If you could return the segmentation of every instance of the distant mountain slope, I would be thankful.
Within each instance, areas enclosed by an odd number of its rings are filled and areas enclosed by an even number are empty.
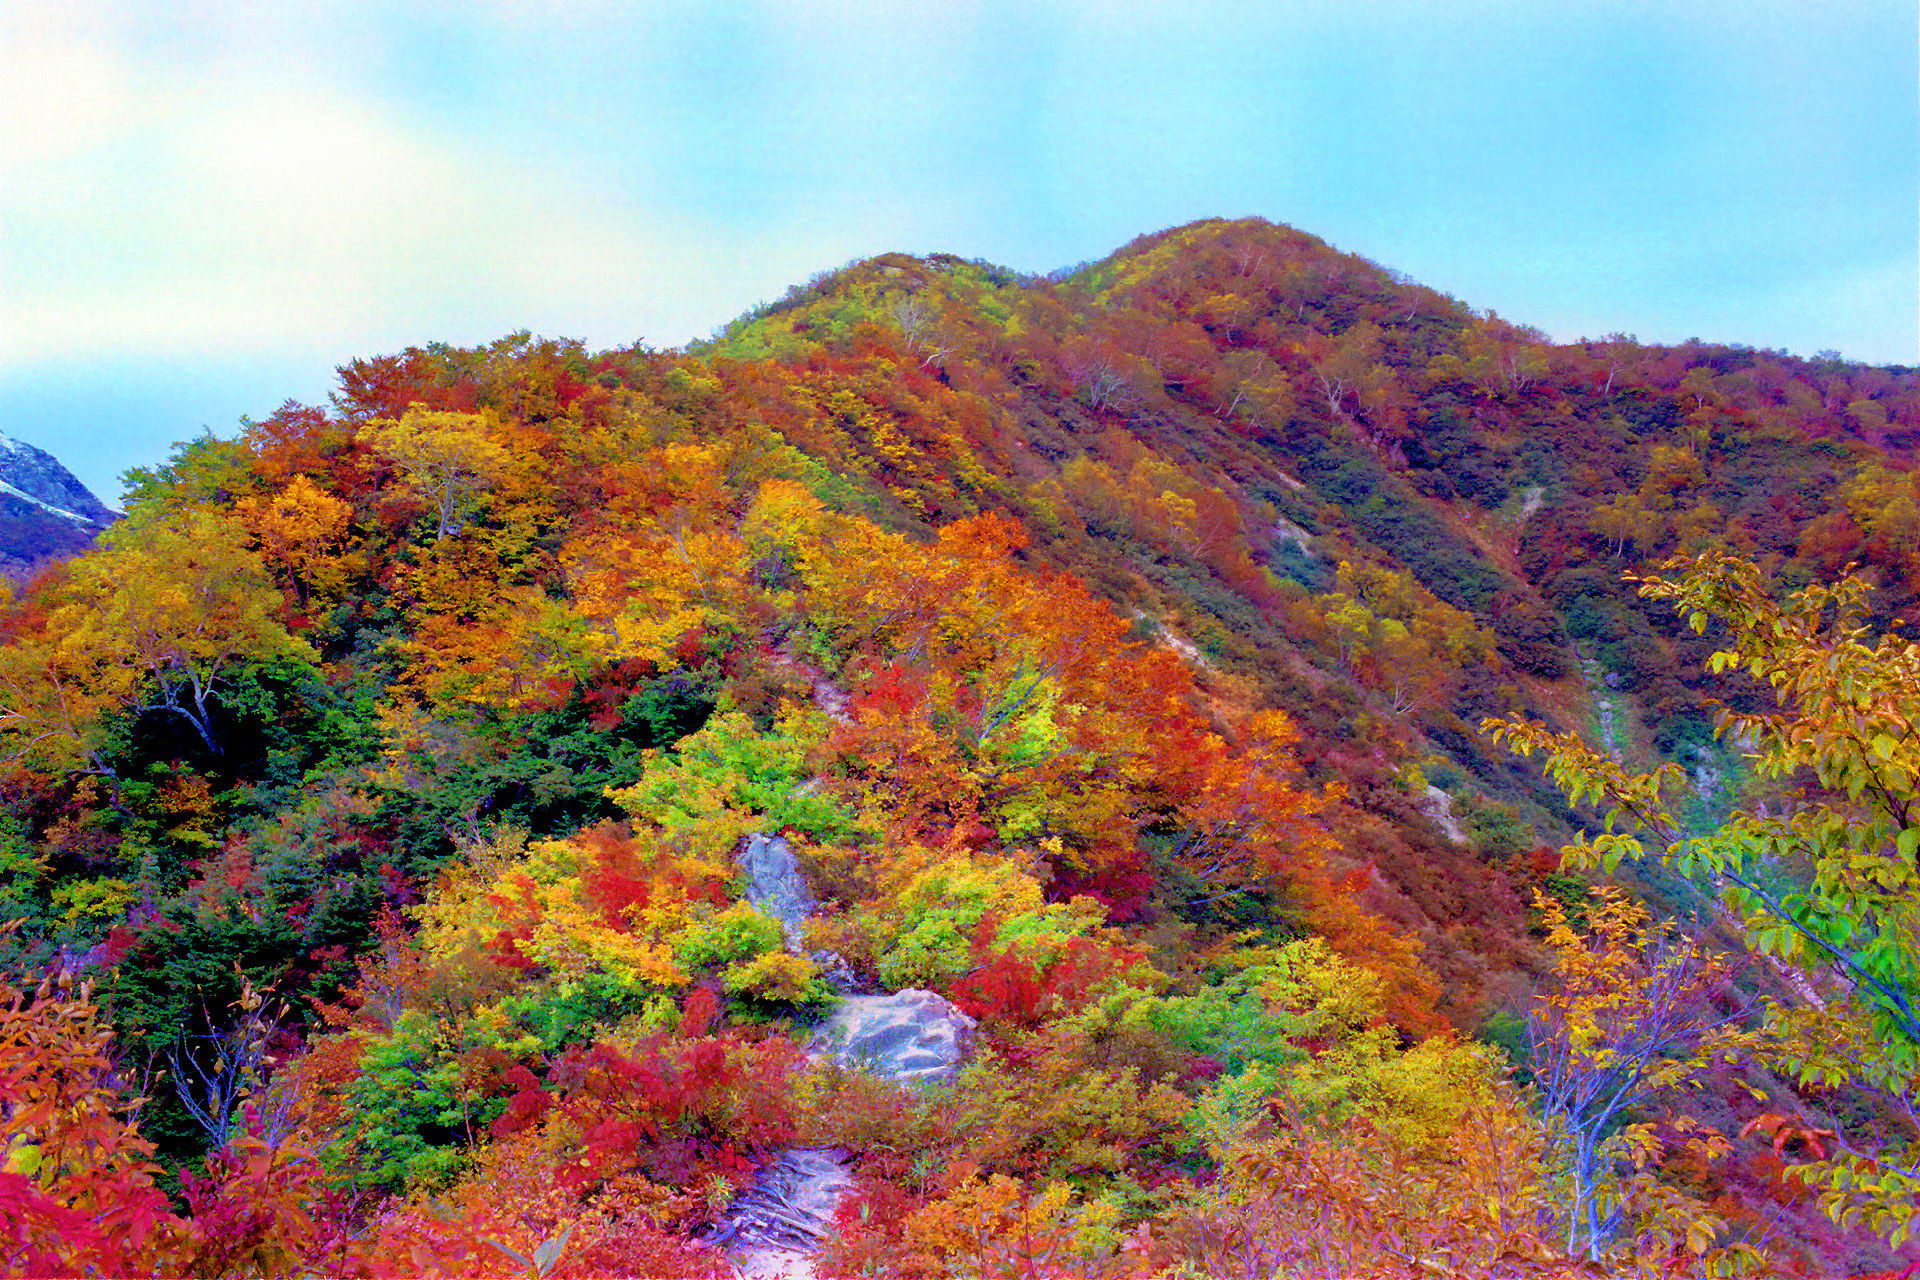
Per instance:
[[[1207,220],[1142,237],[1102,260],[1041,278],[947,255],[884,254],[818,277],[689,349],[688,371],[710,370],[728,415],[765,424],[858,485],[862,502],[898,527],[928,530],[986,508],[1014,517],[1033,535],[1027,559],[1080,577],[1164,642],[1296,719],[1316,775],[1344,782],[1354,811],[1343,849],[1373,880],[1360,897],[1422,939],[1425,958],[1467,1009],[1479,1007],[1478,975],[1510,965],[1531,889],[1554,886],[1550,855],[1533,852],[1579,822],[1539,776],[1478,733],[1480,719],[1519,708],[1595,735],[1630,761],[1676,760],[1693,775],[1702,822],[1723,811],[1752,780],[1711,731],[1708,695],[1757,710],[1755,689],[1708,686],[1702,662],[1712,644],[1638,599],[1625,575],[1677,552],[1724,545],[1802,582],[1858,561],[1879,576],[1881,616],[1920,621],[1920,494],[1911,465],[1920,430],[1920,379],[1911,371],[1725,345],[1649,346],[1621,334],[1563,345],[1288,227],[1248,220]],[[1432,813],[1456,802],[1466,846],[1443,839]],[[415,377],[437,363],[418,352]]]
[[[1920,492],[1910,468],[1920,417],[1916,373],[1723,345],[1647,346],[1622,335],[1561,345],[1295,229],[1247,218],[1203,221],[1142,237],[1106,258],[1041,278],[950,255],[883,254],[819,276],[681,352],[604,351],[517,335],[470,351],[437,345],[345,365],[334,417],[271,423],[254,448],[290,451],[338,473],[353,425],[425,405],[452,412],[490,412],[563,442],[610,422],[692,420],[700,439],[798,451],[819,500],[917,539],[982,512],[1011,518],[1029,535],[1020,557],[1034,571],[1071,573],[1137,623],[1137,636],[1181,653],[1221,705],[1279,707],[1298,723],[1311,776],[1345,787],[1340,861],[1363,903],[1419,939],[1450,1014],[1468,1025],[1486,1013],[1487,977],[1526,962],[1526,903],[1534,887],[1555,887],[1547,845],[1580,822],[1538,773],[1478,733],[1481,718],[1521,709],[1566,727],[1583,726],[1630,761],[1678,760],[1694,775],[1702,820],[1734,801],[1743,766],[1714,739],[1705,703],[1708,641],[1639,601],[1624,575],[1675,552],[1723,544],[1802,581],[1856,560],[1880,574],[1883,615],[1920,619]],[[584,453],[551,472],[556,495],[636,483],[599,478]],[[512,570],[561,582],[565,565],[533,557]],[[1753,690],[1717,687],[1713,695],[1752,707]]]
[[[0,572],[17,576],[51,559],[73,554],[92,545],[94,538],[117,519],[119,515],[99,500],[58,459],[40,448],[0,434]]]

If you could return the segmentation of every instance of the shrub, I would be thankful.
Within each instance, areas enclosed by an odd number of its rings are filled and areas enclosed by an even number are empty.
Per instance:
[[[149,1274],[170,1234],[180,1226],[153,1177],[161,1172],[129,1114],[133,1107],[111,1086],[110,1031],[85,984],[76,986],[63,977],[28,993],[9,981],[0,981],[0,1097],[6,1098],[6,1149],[0,1176],[0,1261],[11,1274]]]

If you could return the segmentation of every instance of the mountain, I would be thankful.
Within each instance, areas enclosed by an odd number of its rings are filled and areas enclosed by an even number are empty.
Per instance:
[[[17,579],[44,562],[78,553],[91,545],[96,535],[120,517],[83,486],[56,458],[37,447],[0,435],[0,571]]]
[[[864,1210],[842,1214],[824,1268],[941,1274],[943,1255],[1023,1275],[1034,1260],[980,1253],[1013,1240],[1075,1253],[1082,1271],[1227,1268],[1232,1249],[1320,1248],[1302,1274],[1394,1274],[1392,1257],[1565,1260],[1571,1218],[1553,1128],[1507,1070],[1530,1070],[1523,1015],[1545,1011],[1583,964],[1553,922],[1613,922],[1615,976],[1664,963],[1618,947],[1651,916],[1689,921],[1722,950],[1742,944],[1714,883],[1642,861],[1609,878],[1562,869],[1558,846],[1602,824],[1480,728],[1516,711],[1583,738],[1625,767],[1679,766],[1684,822],[1705,833],[1737,805],[1803,806],[1818,788],[1763,776],[1713,729],[1714,706],[1767,711],[1768,691],[1707,664],[1721,637],[1640,594],[1635,580],[1676,554],[1735,553],[1790,588],[1868,574],[1868,629],[1920,622],[1920,376],[1913,370],[1621,336],[1562,345],[1289,228],[1249,218],[1180,226],[1045,278],[945,255],[884,254],[817,277],[683,350],[594,350],[527,335],[350,360],[328,407],[290,404],[232,438],[189,441],[134,487],[123,535],[10,602],[0,620],[0,724],[14,768],[0,791],[9,966],[92,970],[126,1060],[162,1064],[139,1127],[176,1173],[232,1140],[207,1168],[281,1206],[273,1249],[297,1250],[322,1203],[386,1206],[327,1230],[363,1252],[309,1268],[486,1267],[490,1240],[604,1274],[701,1274],[733,1193],[793,1145],[841,1149]],[[1631,1225],[1592,1246],[1619,1269],[1665,1269],[1683,1250],[1767,1245],[1802,1275],[1895,1264],[1886,1241],[1828,1223],[1792,1171],[1830,1167],[1821,1135],[1904,1132],[1894,1102],[1793,1086],[1772,1058],[1733,1068],[1672,1104],[1704,1128],[1623,1129],[1638,1146],[1598,1174]],[[907,1097],[850,1073],[801,1075],[808,1027],[846,992],[930,992],[979,1033],[953,1092]],[[275,1183],[225,1125],[211,1082],[249,1089],[281,1081],[258,1105],[298,1173]],[[1846,1009],[1848,995],[1757,962],[1740,981],[1795,1008]],[[779,918],[751,893],[742,863],[777,841],[794,861]],[[217,1270],[207,1258],[101,1255],[99,1271]],[[1806,871],[1784,855],[1767,874],[1796,894]]]
[[[1007,512],[1030,534],[1029,559],[1077,574],[1152,633],[1288,711],[1304,733],[1310,767],[1344,782],[1369,834],[1347,847],[1375,874],[1369,905],[1417,932],[1446,992],[1468,1000],[1496,937],[1512,935],[1535,874],[1507,875],[1575,820],[1535,771],[1492,747],[1476,730],[1481,718],[1521,708],[1563,725],[1586,724],[1630,762],[1677,759],[1696,780],[1702,821],[1734,800],[1741,765],[1711,734],[1708,692],[1753,709],[1757,690],[1708,688],[1705,640],[1639,600],[1624,575],[1679,550],[1720,544],[1760,558],[1791,581],[1830,576],[1851,560],[1880,575],[1879,616],[1920,621],[1920,512],[1909,466],[1920,428],[1920,382],[1912,369],[1875,369],[1730,346],[1647,347],[1622,336],[1561,346],[1284,226],[1222,220],[1147,236],[1106,259],[1040,281],[960,259],[882,255],[799,286],[694,348],[727,384],[770,362],[802,395],[745,392],[736,400],[796,445],[854,470],[894,521],[929,527],[981,506]],[[821,421],[814,405],[843,385],[877,403],[880,419]],[[1461,847],[1441,838],[1414,779],[1437,785],[1471,836]],[[883,359],[897,387],[868,390]]]

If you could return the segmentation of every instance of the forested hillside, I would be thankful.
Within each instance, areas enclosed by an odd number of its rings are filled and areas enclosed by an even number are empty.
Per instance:
[[[1762,1054],[1636,1108],[1602,1191],[1626,1207],[1604,1240],[1568,1233],[1569,1175],[1521,1024],[1578,1026],[1591,956],[1661,974],[1658,919],[1697,920],[1721,951],[1740,948],[1707,883],[1645,860],[1613,879],[1562,866],[1557,847],[1597,821],[1479,727],[1514,713],[1574,732],[1624,767],[1681,766],[1680,821],[1704,833],[1738,807],[1800,794],[1714,734],[1711,699],[1748,714],[1775,708],[1762,682],[1708,666],[1724,639],[1628,580],[1675,555],[1732,552],[1786,591],[1865,571],[1873,629],[1920,620],[1920,377],[1725,345],[1558,344],[1282,226],[1194,223],[1043,280],[952,257],[880,256],[818,278],[683,351],[599,351],[519,334],[478,349],[432,346],[345,363],[330,406],[287,406],[131,477],[126,516],[99,546],[20,587],[0,619],[0,913],[22,921],[0,944],[22,998],[0,1021],[11,1133],[0,1244],[16,1268],[212,1274],[496,1274],[546,1241],[553,1274],[699,1274],[722,1263],[700,1240],[773,1153],[792,1144],[846,1147],[857,1184],[820,1274],[1219,1274],[1273,1240],[1318,1242],[1291,1274],[1557,1267],[1584,1251],[1617,1271],[1737,1267],[1755,1246],[1800,1275],[1893,1265],[1884,1221],[1833,1227],[1789,1166],[1824,1159],[1835,1109],[1849,1141],[1905,1141],[1904,1118],[1870,1096],[1792,1088]],[[802,1060],[807,1027],[846,989],[937,991],[981,1024],[969,1063],[950,1088],[908,1095]],[[744,899],[736,854],[752,833],[786,835],[820,907],[801,946]],[[1715,1007],[1820,997],[1766,964],[1689,978]]]

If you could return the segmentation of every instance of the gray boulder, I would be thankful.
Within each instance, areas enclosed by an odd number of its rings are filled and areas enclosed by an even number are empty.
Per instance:
[[[812,1276],[811,1256],[832,1232],[837,1207],[854,1186],[845,1151],[835,1148],[792,1148],[760,1170],[752,1184],[733,1203],[726,1220],[707,1237],[731,1256],[743,1280]],[[908,988],[891,995],[846,995],[813,1035],[809,1055],[866,1070],[904,1087],[919,1088],[954,1077],[977,1027],[974,1020],[935,992]],[[735,856],[748,883],[747,900],[783,926],[791,950],[799,951],[801,926],[814,905],[785,838],[755,833],[744,841]],[[840,971],[843,991],[849,978],[844,960],[829,953],[812,953],[830,974]]]
[[[803,926],[816,905],[800,871],[790,845],[784,837],[756,833],[745,838],[736,854],[736,862],[747,882],[745,897],[750,904],[780,924],[788,951],[811,957],[832,989],[842,993],[856,990],[857,981],[849,963],[835,952],[804,949]]]
[[[814,903],[800,873],[788,842],[784,837],[755,833],[746,838],[735,859],[748,882],[745,897],[752,905],[781,924],[791,946],[795,945],[800,927],[813,910]]]
[[[977,1022],[935,992],[909,988],[886,996],[846,996],[813,1036],[812,1053],[848,1066],[866,1069],[881,1077],[912,1088],[952,1080],[977,1027]]]

